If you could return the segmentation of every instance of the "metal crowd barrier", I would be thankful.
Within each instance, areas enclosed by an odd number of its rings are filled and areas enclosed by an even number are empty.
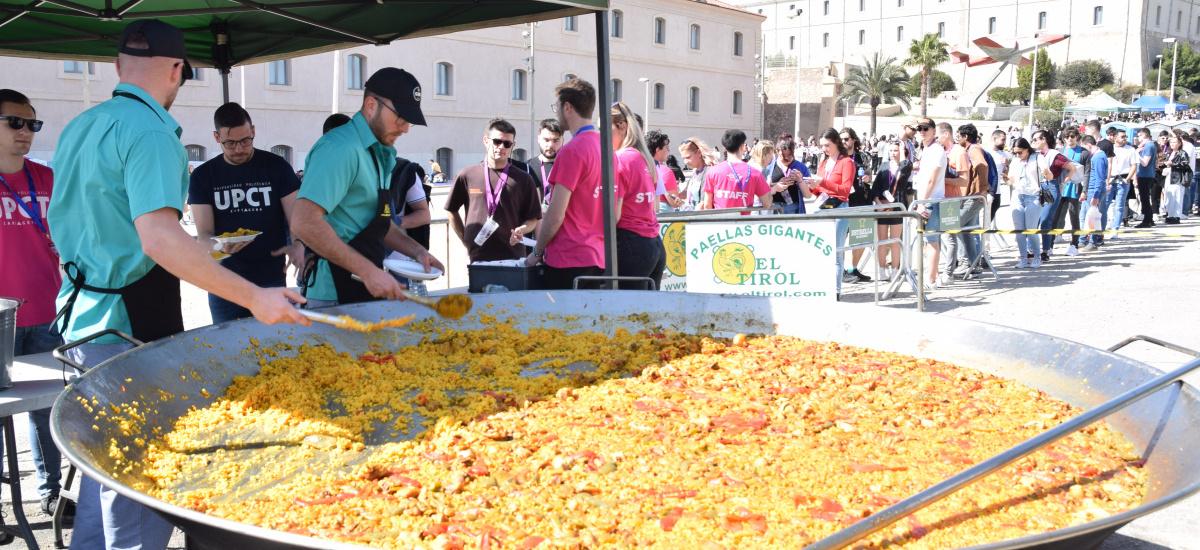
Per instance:
[[[909,207],[909,211],[915,211],[919,205],[939,204],[957,202],[961,204],[968,200],[979,200],[983,206],[978,218],[978,222],[969,226],[961,226],[957,229],[964,231],[985,229],[990,226],[990,206],[986,195],[969,195],[967,196],[917,200],[912,202]],[[974,270],[982,261],[986,259],[988,267],[996,281],[1000,280],[994,262],[987,251],[988,238],[991,234],[982,234],[980,242],[980,254],[978,258],[974,259],[968,267],[967,273],[963,276],[964,280],[971,278]],[[940,235],[945,233],[939,225],[939,231],[926,231],[922,229],[917,231],[918,235],[923,233]],[[906,248],[916,243],[907,243]],[[911,269],[906,275],[911,276]],[[970,235],[964,233],[965,237]]]

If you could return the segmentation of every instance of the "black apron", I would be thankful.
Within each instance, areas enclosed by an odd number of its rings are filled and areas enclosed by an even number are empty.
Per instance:
[[[392,223],[390,209],[391,191],[387,189],[379,189],[377,209],[373,218],[360,232],[347,243],[353,249],[362,255],[377,267],[381,267],[386,253],[384,241]],[[315,254],[313,259],[325,261],[329,265],[339,305],[345,304],[375,301],[380,299],[370,294],[363,282],[353,279],[351,272]],[[314,284],[317,270],[315,261],[305,270],[308,275],[308,289]]]
[[[184,330],[181,306],[180,280],[157,264],[141,278],[123,287],[116,289],[99,288],[86,284],[86,277],[74,262],[67,262],[63,269],[72,287],[72,292],[54,320],[54,328],[64,335],[68,330],[76,300],[81,290],[120,296],[127,312],[133,337],[143,342],[148,342],[179,333]]]
[[[62,335],[67,333],[75,302],[81,290],[120,296],[127,312],[133,337],[143,342],[149,342],[184,331],[181,303],[180,280],[158,264],[138,280],[118,289],[99,288],[86,284],[86,276],[73,261],[64,264],[64,271],[72,287],[72,291],[62,309],[57,314],[52,326]],[[153,110],[142,98],[126,92],[114,91],[113,95],[133,99]]]

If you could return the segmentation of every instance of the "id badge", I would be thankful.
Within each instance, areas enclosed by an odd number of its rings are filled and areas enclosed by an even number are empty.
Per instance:
[[[885,199],[889,202],[895,202],[894,196],[887,190],[885,190],[883,194]]]
[[[486,242],[499,226],[493,217],[489,217],[481,228],[474,241],[476,245],[481,246]]]
[[[826,193],[821,193],[818,197],[814,203],[814,207],[818,209],[822,207],[829,197]]]

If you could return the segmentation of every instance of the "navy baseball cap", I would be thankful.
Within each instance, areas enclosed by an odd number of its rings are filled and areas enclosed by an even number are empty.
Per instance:
[[[427,126],[420,108],[421,92],[420,84],[413,75],[401,69],[392,67],[386,67],[374,72],[364,85],[366,90],[390,101],[396,113],[410,124]]]
[[[183,61],[182,79],[186,81],[193,77],[192,67],[187,59],[185,40],[181,30],[167,23],[154,19],[143,19],[130,22],[122,32],[118,41],[118,53],[139,57],[153,57],[157,56],[175,58]],[[145,37],[149,48],[131,48],[126,45],[127,38],[135,32],[141,32]]]

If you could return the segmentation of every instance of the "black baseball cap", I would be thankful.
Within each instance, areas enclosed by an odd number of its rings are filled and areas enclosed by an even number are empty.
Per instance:
[[[187,59],[185,40],[182,31],[173,25],[154,19],[141,19],[129,23],[122,32],[118,40],[118,53],[139,57],[153,57],[157,56],[175,58],[183,61],[182,79],[186,81],[193,77],[192,67]],[[144,35],[148,44],[149,48],[130,48],[125,45],[129,36],[137,31]]]
[[[391,101],[393,108],[398,115],[411,124],[427,126],[420,108],[421,92],[420,84],[413,75],[402,69],[391,67],[385,67],[372,74],[365,84],[365,90]]]

